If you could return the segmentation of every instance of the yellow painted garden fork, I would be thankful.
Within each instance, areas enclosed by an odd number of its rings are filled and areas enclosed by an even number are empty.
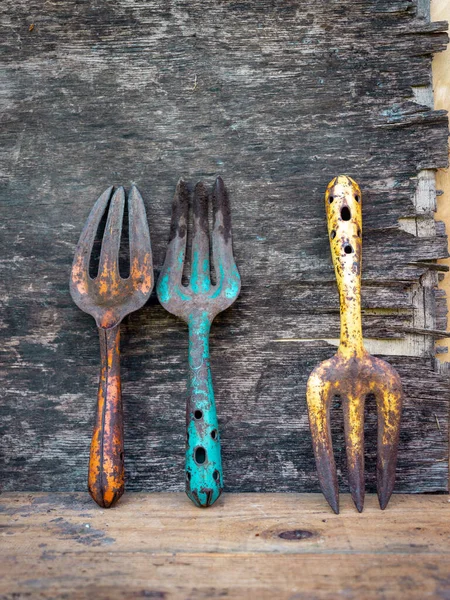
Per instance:
[[[361,307],[362,201],[360,187],[351,178],[341,175],[332,180],[326,190],[325,201],[329,235],[332,255],[340,298],[341,336],[339,349],[333,357],[323,362],[311,373],[307,385],[307,398],[309,418],[320,485],[327,500],[334,511],[339,513],[338,484],[330,431],[330,406],[334,396],[340,396],[342,400],[350,492],[359,512],[363,510],[365,488],[364,483],[364,406],[367,395],[374,394],[377,403],[378,421],[377,489],[381,509],[386,507],[394,488],[403,393],[400,379],[396,371],[385,361],[371,356],[365,349],[363,344],[361,320]]]

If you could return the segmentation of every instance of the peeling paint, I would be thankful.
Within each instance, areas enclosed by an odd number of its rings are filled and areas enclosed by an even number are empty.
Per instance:
[[[320,485],[327,500],[335,512],[339,512],[337,476],[330,431],[330,408],[333,397],[338,396],[342,399],[350,492],[358,510],[363,511],[365,489],[364,480],[364,403],[368,394],[375,394],[378,408],[378,443],[377,488],[381,509],[386,507],[394,487],[403,396],[401,381],[395,370],[387,363],[368,354],[363,343],[361,313],[362,208],[361,190],[356,182],[347,176],[339,176],[329,183],[325,196],[325,202],[331,250],[340,298],[341,331],[340,344],[336,354],[316,367],[307,381],[307,399],[309,420]]]
[[[189,393],[186,410],[186,453],[185,457],[186,493],[197,506],[204,507],[212,505],[219,497],[223,488],[223,479],[219,428],[215,403],[209,353],[209,335],[211,324],[215,316],[234,302],[240,292],[240,278],[233,256],[230,227],[228,198],[222,180],[217,178],[213,191],[214,226],[211,236],[215,271],[218,277],[216,285],[211,284],[209,256],[208,194],[204,184],[196,184],[193,200],[194,223],[192,246],[192,265],[189,286],[182,286],[182,278],[186,245],[186,227],[189,203],[189,193],[184,181],[179,182],[173,203],[171,233],[165,261],[157,286],[158,298],[167,310],[183,319],[188,324],[189,338]]]

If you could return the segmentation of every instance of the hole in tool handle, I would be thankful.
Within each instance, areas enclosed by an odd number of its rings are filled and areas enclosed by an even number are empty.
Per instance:
[[[351,218],[351,212],[348,206],[343,206],[345,207],[342,207],[340,215],[341,215],[341,219],[344,221],[349,221]]]
[[[205,463],[206,459],[206,452],[205,448],[201,447],[197,447],[195,451],[195,460],[197,464],[201,464]]]

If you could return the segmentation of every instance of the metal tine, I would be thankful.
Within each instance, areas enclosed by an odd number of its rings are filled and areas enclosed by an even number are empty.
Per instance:
[[[169,286],[181,285],[186,249],[189,202],[189,190],[184,180],[180,179],[177,185],[172,204],[172,214],[169,241],[164,262],[160,276],[160,282],[162,277],[167,277],[167,282]]]
[[[318,476],[322,491],[326,499],[335,513],[339,514],[339,496],[336,466],[333,451],[330,421],[330,409],[332,394],[331,386],[323,389],[321,374],[313,371],[308,381],[307,386],[309,419]]]
[[[377,396],[378,425],[377,458],[377,490],[380,507],[383,511],[387,505],[392,494],[395,482],[395,472],[397,460],[399,436],[400,430],[402,397],[398,390],[401,384],[397,374],[393,372],[392,376],[394,381],[398,382],[396,386],[396,391],[389,391],[385,390],[384,397]]]
[[[203,292],[208,292],[211,286],[210,275],[209,250],[209,233],[208,210],[208,202],[209,198],[208,191],[203,182],[198,182],[195,187],[193,198],[193,221],[192,244],[191,270],[190,287],[194,293]]]
[[[364,467],[365,463],[364,454],[364,412],[365,398],[358,397],[348,398],[344,397],[342,404],[344,420],[344,429],[345,435],[349,486],[352,498],[359,513],[363,512],[365,493],[365,480]]]
[[[111,197],[112,192],[114,188],[111,186],[104,191],[95,203],[90,213],[79,239],[75,253],[74,260],[74,266],[77,265],[78,270],[82,270],[87,278],[89,271],[89,265],[92,251],[98,227]]]
[[[141,195],[137,187],[133,185],[130,190],[128,197],[129,235],[130,257],[130,276],[133,280],[134,284],[138,287],[145,283],[145,276],[152,273],[152,259],[150,235],[144,203]]]
[[[233,273],[238,277],[233,251],[231,226],[230,205],[227,191],[221,177],[218,176],[213,187],[212,197],[213,211],[213,229],[212,236],[213,260],[216,278],[216,285],[218,286],[224,283],[229,276]]]
[[[115,192],[112,198],[109,209],[108,217],[102,242],[99,263],[98,278],[102,279],[119,278],[119,268],[118,261],[125,200],[125,195],[123,187],[119,187]]]

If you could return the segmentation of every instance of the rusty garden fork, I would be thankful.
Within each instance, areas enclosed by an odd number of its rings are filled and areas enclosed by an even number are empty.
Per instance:
[[[75,253],[70,280],[70,292],[77,306],[95,318],[100,338],[101,366],[98,394],[96,420],[91,444],[88,483],[89,492],[96,503],[105,508],[111,507],[124,492],[123,423],[120,371],[120,323],[125,316],[144,305],[151,293],[154,282],[150,239],[144,204],[139,191],[133,185],[128,197],[130,269],[129,278],[121,278],[119,271],[119,254],[125,199],[124,189],[120,186],[113,195],[113,187],[108,188],[99,198],[92,209],[81,235]],[[93,247],[99,224],[110,203],[105,230],[102,242],[97,276],[92,279],[89,274],[89,266]]]
[[[314,369],[307,382],[307,400],[310,426],[319,480],[324,495],[335,512],[339,513],[338,484],[330,431],[330,405],[335,394],[342,398],[350,491],[359,513],[364,509],[364,405],[367,395],[374,394],[377,403],[378,419],[377,488],[380,506],[383,510],[388,503],[394,487],[403,393],[400,379],[395,369],[383,360],[373,357],[364,349],[362,334],[361,313],[362,201],[360,188],[356,182],[347,176],[338,176],[329,183],[325,196],[325,203],[332,256],[340,298],[341,338],[337,353]]]
[[[213,261],[216,278],[215,286],[211,283],[209,250],[210,246],[208,216],[208,191],[202,182],[196,185],[193,196],[193,229],[190,283],[187,287],[182,284],[182,280],[186,251],[188,215],[190,196],[186,183],[181,179],[178,183],[172,206],[172,218],[169,243],[164,264],[157,285],[158,298],[166,310],[182,319],[188,324],[189,336],[189,393],[186,409],[187,436],[185,461],[186,481],[186,493],[196,506],[205,507],[212,505],[221,494],[223,483],[220,440],[209,357],[209,335],[211,324],[216,315],[231,305],[238,296],[240,289],[240,278],[234,259],[232,246],[230,212],[228,196],[220,176],[214,184],[212,196],[214,222],[211,236]]]

